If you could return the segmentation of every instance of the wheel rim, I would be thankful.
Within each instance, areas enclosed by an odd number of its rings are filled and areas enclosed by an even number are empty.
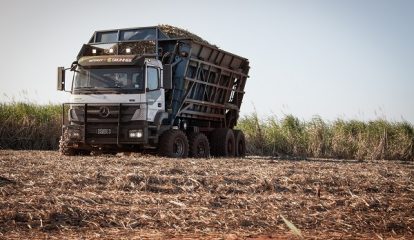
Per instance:
[[[245,152],[243,142],[241,139],[238,143],[238,153],[237,153],[239,156],[244,155],[244,150]]]
[[[234,145],[232,140],[230,139],[229,138],[227,145],[227,147],[228,155],[232,155],[234,147],[233,145]]]
[[[200,156],[205,156],[206,148],[205,143],[202,142],[198,144],[197,149],[197,155]]]
[[[182,139],[178,138],[174,141],[173,146],[173,151],[174,155],[178,156],[182,156],[184,152],[184,141]]]

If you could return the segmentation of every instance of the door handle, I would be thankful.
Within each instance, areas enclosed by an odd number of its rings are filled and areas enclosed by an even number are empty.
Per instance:
[[[158,107],[161,107],[163,105],[160,103],[158,103]]]

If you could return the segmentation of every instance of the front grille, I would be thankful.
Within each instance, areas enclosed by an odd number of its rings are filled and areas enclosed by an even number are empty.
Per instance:
[[[88,105],[72,105],[69,113],[71,121],[80,122],[85,122],[85,112],[86,114],[86,123],[117,123],[118,121],[123,122],[127,122],[131,121],[136,111],[140,112],[145,112],[146,108],[139,105]],[[138,114],[144,116],[146,114]],[[145,120],[143,119],[135,119],[138,120]]]

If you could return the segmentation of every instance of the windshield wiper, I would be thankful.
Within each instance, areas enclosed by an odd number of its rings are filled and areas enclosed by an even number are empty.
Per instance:
[[[98,88],[92,87],[78,87],[80,88],[75,88],[75,90],[91,90],[95,91],[96,90],[100,90]]]
[[[117,90],[121,88],[121,87],[102,88],[101,88],[87,87],[83,87],[79,88],[76,88],[73,90],[81,92],[85,94],[90,93],[112,93],[119,94],[121,93]]]
[[[74,91],[79,91],[88,93],[86,92],[95,92],[93,93],[97,92],[100,92],[101,90],[102,89],[98,89],[93,87],[82,87],[78,88],[75,88]]]

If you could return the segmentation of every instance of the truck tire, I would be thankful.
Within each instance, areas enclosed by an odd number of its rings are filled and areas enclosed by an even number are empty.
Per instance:
[[[210,143],[212,155],[219,157],[233,157],[235,154],[235,139],[234,134],[232,130],[227,128],[219,128],[212,131],[210,137]]]
[[[246,153],[246,143],[244,133],[240,130],[232,130],[234,131],[235,139],[235,156],[237,157],[241,157],[241,158],[245,157]]]
[[[59,153],[62,155],[67,156],[84,155],[86,156],[91,154],[91,152],[87,150],[82,149],[78,149],[71,147],[67,146],[69,145],[69,137],[67,131],[64,131],[64,133],[61,137],[59,143]]]
[[[68,146],[69,141],[69,137],[67,131],[64,131],[64,132],[60,139],[59,144],[59,153],[62,155],[69,156],[73,156],[77,154],[77,153],[76,149],[72,148]]]
[[[186,136],[181,130],[172,129],[165,132],[164,132],[160,138],[159,145],[159,150],[160,154],[167,157],[176,158],[186,158],[188,155],[189,147],[188,140]]]
[[[188,138],[189,140],[189,148],[190,146],[189,156],[195,158],[208,158],[210,155],[210,147],[208,139],[205,134],[201,133],[191,133]]]

